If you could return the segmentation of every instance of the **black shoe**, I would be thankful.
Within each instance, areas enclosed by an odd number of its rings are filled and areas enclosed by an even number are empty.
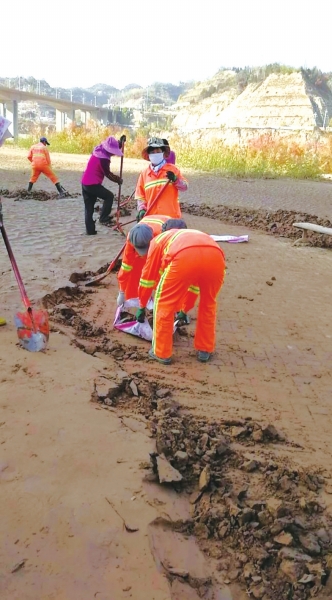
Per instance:
[[[108,227],[112,227],[114,224],[114,220],[111,218],[109,218],[106,220],[101,221],[99,218],[99,221],[100,225],[106,226]]]
[[[31,192],[33,185],[34,184],[29,182],[27,191],[29,192],[27,193]]]
[[[96,235],[97,233],[97,231],[93,231],[95,232],[86,232],[86,235]]]

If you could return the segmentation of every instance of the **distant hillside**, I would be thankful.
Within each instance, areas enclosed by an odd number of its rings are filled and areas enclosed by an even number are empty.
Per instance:
[[[323,73],[317,69],[297,69],[280,65],[267,65],[266,67],[239,69],[222,69],[211,79],[198,83],[185,93],[180,96],[175,106],[177,112],[172,124],[173,128],[184,134],[214,130],[214,135],[224,138],[225,128],[276,128],[307,129],[327,126],[332,118],[332,75]]]

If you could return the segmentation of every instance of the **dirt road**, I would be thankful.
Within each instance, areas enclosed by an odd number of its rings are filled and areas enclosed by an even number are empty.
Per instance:
[[[305,515],[306,526],[319,542],[318,559],[327,571],[327,558],[332,555],[329,519],[332,487],[331,456],[332,409],[330,400],[332,340],[330,291],[331,249],[292,246],[292,241],[199,216],[184,215],[189,225],[210,233],[249,234],[250,244],[224,244],[228,269],[219,304],[216,353],[209,365],[198,364],[192,346],[195,312],[190,327],[175,338],[173,364],[166,368],[147,360],[148,343],[112,330],[116,295],[116,278],[113,274],[102,287],[80,294],[68,278],[73,271],[95,270],[112,258],[123,243],[121,236],[101,227],[93,240],[84,235],[82,201],[78,198],[44,202],[3,200],[6,227],[30,294],[36,299],[49,294],[47,304],[53,310],[54,328],[46,354],[28,354],[18,347],[10,317],[21,304],[4,248],[0,255],[1,279],[0,312],[10,323],[0,330],[1,396],[0,405],[0,449],[1,525],[1,599],[121,600],[126,598],[164,600],[212,598],[240,600],[249,596],[273,600],[286,598],[284,585],[291,586],[293,598],[305,599],[317,585],[317,598],[331,598],[330,581],[316,575],[305,585],[281,575],[281,558],[273,558],[282,545],[266,532],[269,556],[265,566],[250,554],[258,539],[252,540],[249,525],[237,529],[250,500],[266,502],[268,494],[286,503],[290,515]],[[269,207],[303,211],[303,203],[310,213],[329,218],[332,188],[325,183],[259,181],[240,182],[192,174],[187,202],[263,207],[266,198]],[[230,471],[227,486],[215,469],[215,423],[220,425],[237,458],[232,468],[232,486],[251,486],[247,503],[239,504],[229,532],[222,538],[220,521],[205,517],[206,503],[230,498]],[[162,393],[184,408],[174,414],[169,450],[188,453],[187,466],[176,464],[186,480],[182,490],[159,486],[145,463],[157,442],[170,409]],[[1,150],[1,187],[12,189],[23,186],[29,177],[22,172],[23,152]],[[57,155],[53,164],[67,190],[79,191],[78,178],[86,159]],[[205,434],[206,453],[196,453],[180,432],[188,414],[197,420],[199,447]],[[113,403],[95,402],[95,382],[105,377],[122,391]],[[210,466],[212,479],[206,493],[193,505],[189,500],[205,463]],[[313,521],[308,507],[301,509],[301,496],[325,502],[324,525]],[[124,191],[131,192],[142,162],[128,161],[131,171]],[[279,439],[257,439],[268,422],[284,435]],[[249,476],[243,465],[249,452],[255,457],[255,474]],[[242,549],[254,571],[247,578],[239,553]],[[300,545],[298,531],[292,521],[292,547]],[[192,534],[210,558],[206,565]],[[171,532],[160,521],[148,526],[157,517],[172,523]],[[323,543],[316,533],[323,527],[329,539]],[[185,539],[173,523],[184,523]],[[279,483],[284,476],[291,480],[291,488]],[[257,478],[257,473],[263,474],[270,487]],[[53,186],[43,182],[39,187],[51,191]],[[82,323],[94,325],[88,334]],[[166,549],[172,547],[174,565]],[[188,556],[187,564],[183,565],[179,556]],[[283,581],[273,589],[270,582]],[[54,296],[52,291],[68,286]],[[206,583],[212,573],[213,584]]]

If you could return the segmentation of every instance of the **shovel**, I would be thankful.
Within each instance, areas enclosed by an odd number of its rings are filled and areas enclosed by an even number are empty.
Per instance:
[[[122,247],[105,272],[97,276],[85,283],[85,286],[90,287],[88,286],[93,286],[97,284],[109,275],[116,265],[118,260],[121,256],[126,246],[126,242]],[[159,199],[169,184],[170,182],[169,180],[162,188],[155,198],[146,212],[145,216],[148,216],[152,208],[156,203]],[[126,225],[137,220],[135,219],[134,221],[130,221],[125,224]]]
[[[29,300],[14,256],[6,233],[2,218],[1,203],[0,204],[0,226],[1,232],[9,257],[19,288],[21,296],[26,312],[20,312],[16,313],[14,320],[17,330],[19,341],[23,348],[31,352],[38,352],[46,349],[48,338],[49,340],[49,329],[48,314],[46,310],[36,310],[32,309],[31,304]]]

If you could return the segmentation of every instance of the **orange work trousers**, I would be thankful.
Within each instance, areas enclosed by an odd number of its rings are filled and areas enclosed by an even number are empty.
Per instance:
[[[39,177],[42,173],[47,177],[55,184],[59,182],[58,178],[56,176],[49,165],[45,165],[39,164],[41,165],[32,165],[32,174],[30,179],[30,183],[35,183],[38,179]]]
[[[224,280],[225,268],[225,260],[219,249],[209,246],[185,248],[179,252],[165,270],[158,285],[155,296],[152,350],[159,358],[170,358],[172,353],[174,314],[188,297],[188,288],[193,285],[199,289],[200,297],[194,344],[195,349],[212,353],[215,347],[216,327],[216,314],[217,304],[216,299]],[[193,307],[195,297],[193,293],[190,303]]]

